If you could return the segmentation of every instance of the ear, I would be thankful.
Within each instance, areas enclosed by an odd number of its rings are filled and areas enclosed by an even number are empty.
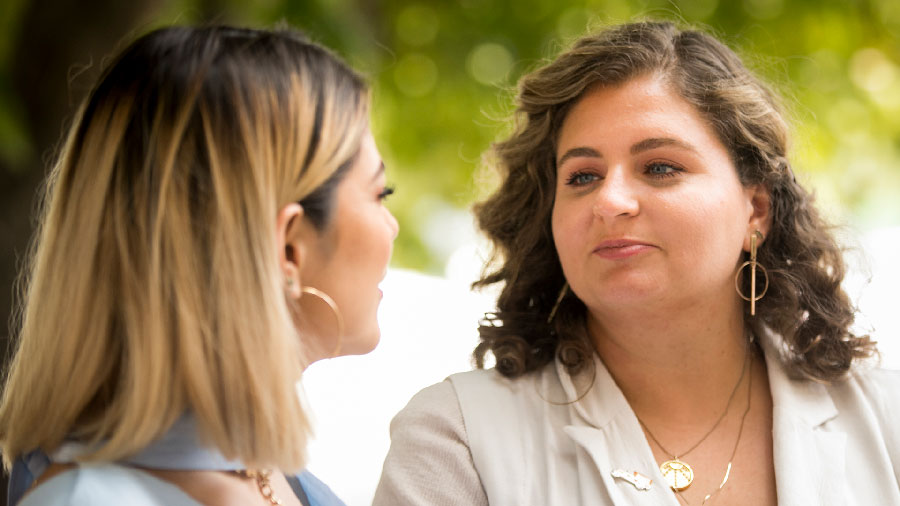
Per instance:
[[[763,240],[760,244],[765,241],[771,228],[771,194],[769,189],[764,184],[756,184],[744,189],[747,196],[750,213],[743,248],[746,251],[750,252],[750,237],[758,230],[763,236]]]
[[[302,239],[303,218],[304,210],[299,204],[292,202],[283,207],[278,213],[276,220],[276,234],[278,258],[286,294],[293,299],[298,299],[301,295],[301,285],[300,274],[305,255],[305,245]]]

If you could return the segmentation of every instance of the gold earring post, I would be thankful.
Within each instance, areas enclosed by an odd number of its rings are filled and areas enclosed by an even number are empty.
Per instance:
[[[756,289],[756,278],[757,256],[757,237],[760,233],[757,231],[750,237],[751,261],[751,295],[750,299],[751,309],[751,315],[755,315]]]

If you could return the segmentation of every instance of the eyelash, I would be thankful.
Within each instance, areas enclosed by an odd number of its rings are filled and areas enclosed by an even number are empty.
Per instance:
[[[671,163],[658,161],[646,164],[645,168],[645,172],[651,177],[659,180],[677,176],[683,169]],[[569,175],[566,180],[566,185],[571,186],[580,187],[588,184],[601,177],[596,174],[586,171],[576,171]],[[661,173],[653,173],[651,170],[658,167],[669,167],[672,171]],[[595,178],[591,181],[587,182],[579,182],[579,178],[590,177]]]
[[[378,195],[378,199],[381,201],[385,201],[387,198],[395,193],[395,188],[392,186],[386,186]]]
[[[651,162],[646,165],[646,172],[652,177],[658,179],[663,179],[667,178],[674,177],[684,170],[683,169],[671,163],[667,162],[655,161],[656,162]],[[672,171],[663,173],[651,173],[650,170],[656,167],[667,167],[672,169]]]
[[[577,182],[578,179],[584,177],[597,177],[596,175],[588,172],[576,171],[569,175],[566,181],[566,185],[578,187],[586,185],[594,181],[586,182]]]

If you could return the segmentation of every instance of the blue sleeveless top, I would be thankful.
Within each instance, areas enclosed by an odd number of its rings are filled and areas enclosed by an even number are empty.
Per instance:
[[[38,504],[47,504],[55,499],[64,500],[73,497],[82,497],[84,504],[92,504],[107,496],[115,502],[120,502],[124,493],[131,498],[144,493],[145,504],[197,504],[175,486],[134,468],[174,470],[214,470],[229,471],[246,469],[240,461],[229,461],[215,449],[201,444],[193,418],[186,414],[177,420],[165,434],[135,455],[115,463],[83,465],[54,477],[30,494],[25,503],[30,503],[33,495]],[[10,474],[7,505],[16,506],[34,481],[53,463],[73,463],[76,457],[86,451],[86,446],[76,442],[66,442],[50,456],[38,450],[16,458]],[[285,476],[301,503],[313,506],[346,506],[324,483],[307,471],[297,475]],[[157,498],[165,501],[156,502]]]

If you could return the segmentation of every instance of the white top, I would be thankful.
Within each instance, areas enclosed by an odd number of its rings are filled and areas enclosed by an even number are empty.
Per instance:
[[[546,401],[574,401],[591,380],[570,377],[559,363],[511,381],[492,370],[461,373],[419,392],[391,423],[391,444],[373,506],[432,505],[670,505],[680,504],[663,479],[636,417],[602,362],[597,360],[597,376],[592,390],[580,401],[562,405]],[[770,346],[766,346],[766,361],[773,403],[773,450],[778,503],[783,506],[900,504],[900,372],[879,370],[855,371],[844,381],[828,386],[812,381],[791,379]],[[646,491],[612,474],[617,470],[642,473],[654,481]]]

